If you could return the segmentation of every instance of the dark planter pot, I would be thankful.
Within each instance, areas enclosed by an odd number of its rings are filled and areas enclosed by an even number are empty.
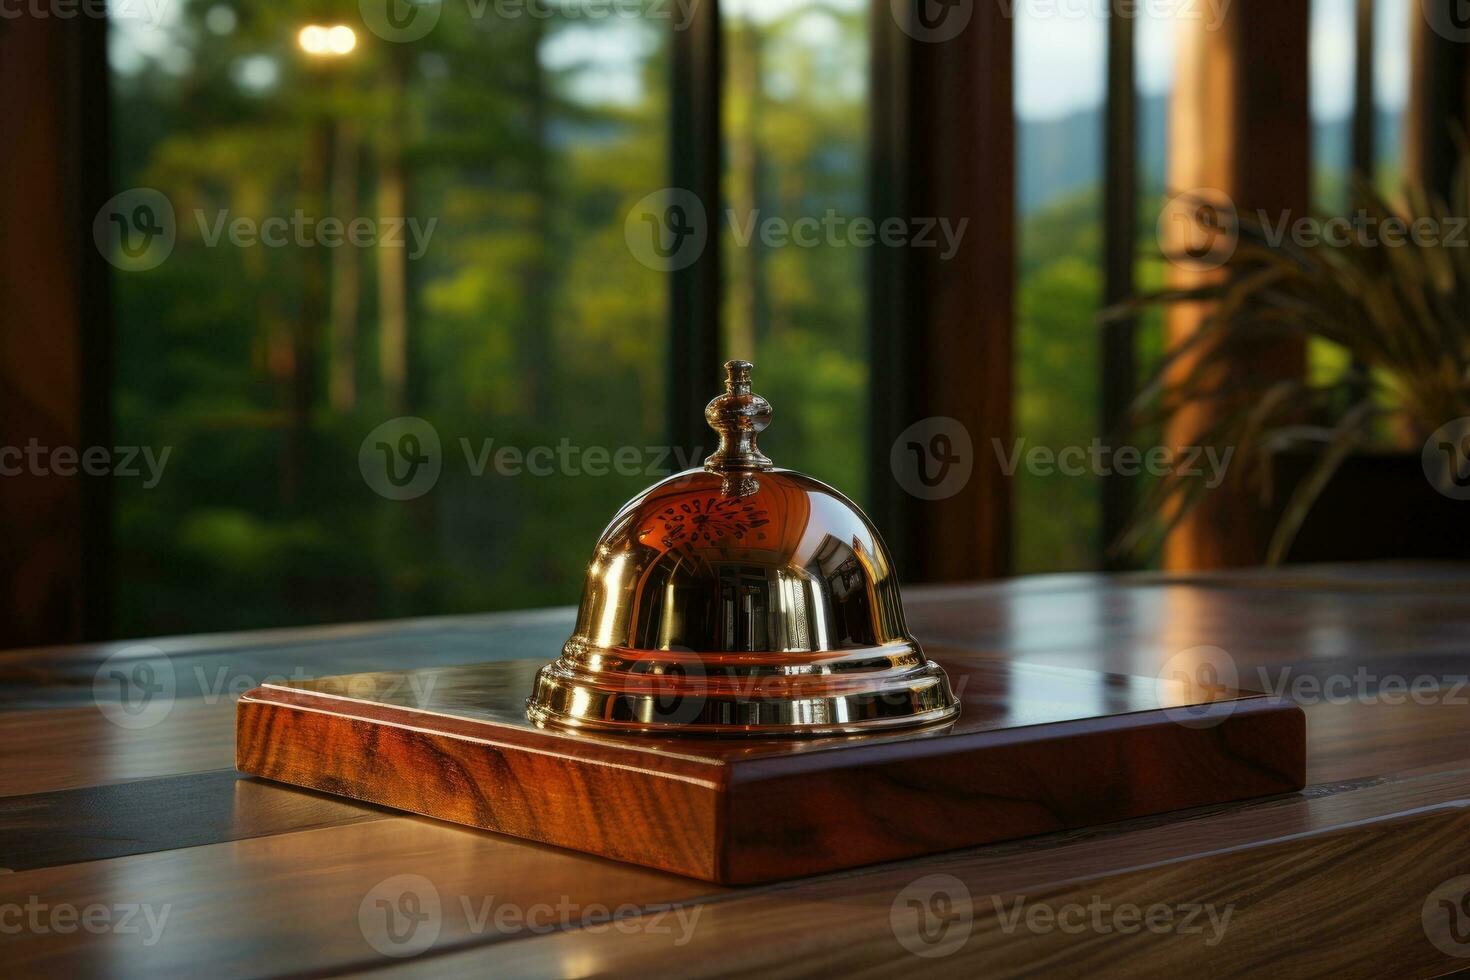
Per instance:
[[[1287,555],[1287,562],[1317,562],[1383,559],[1470,559],[1470,501],[1452,499],[1438,492],[1426,477],[1419,453],[1379,453],[1355,455],[1347,460],[1328,483],[1309,514]],[[1295,487],[1309,474],[1317,456],[1305,453],[1282,453],[1275,458],[1276,492],[1272,516],[1279,516]]]

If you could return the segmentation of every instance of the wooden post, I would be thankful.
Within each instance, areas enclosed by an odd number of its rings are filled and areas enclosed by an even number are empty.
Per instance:
[[[39,467],[14,454],[32,445],[45,450],[111,447],[111,268],[92,239],[93,217],[108,197],[107,155],[96,148],[108,146],[106,22],[96,17],[36,17],[24,12],[0,25],[0,130],[7,138],[0,165],[0,301],[6,325],[0,333],[0,536],[7,555],[0,576],[0,647],[67,642],[105,637],[110,621],[110,478],[59,475],[50,456]]]
[[[1456,13],[1456,0],[1426,0],[1427,5],[1412,4],[1410,98],[1406,113],[1405,140],[1405,177],[1448,200],[1459,156],[1455,131],[1470,129],[1470,32],[1470,24],[1462,24]]]
[[[1011,565],[1011,481],[998,462],[994,441],[1009,450],[1012,426],[1014,247],[1014,110],[1012,102],[1012,21],[996,3],[948,4],[936,22],[936,4],[876,2],[873,7],[873,119],[872,200],[877,221],[897,217],[913,223],[944,220],[955,230],[965,223],[956,252],[902,245],[872,248],[871,511],[908,582],[1004,576]],[[969,478],[956,488],[915,486],[922,466],[931,480],[969,469]]]
[[[1307,92],[1308,40],[1308,5],[1270,0],[1234,0],[1217,29],[1211,31],[1204,21],[1188,22],[1190,33],[1182,33],[1171,116],[1168,187],[1186,193],[1208,188],[1225,193],[1239,212],[1263,210],[1275,221],[1286,211],[1294,220],[1310,213],[1310,123]],[[1164,548],[1164,565],[1171,569],[1219,568],[1259,563],[1265,555],[1271,529],[1265,512],[1242,477],[1244,468],[1236,461],[1222,486],[1205,494],[1199,506],[1172,532]],[[1229,373],[1286,378],[1301,375],[1305,368],[1305,349],[1299,341],[1282,341],[1249,362],[1234,365]],[[1173,447],[1195,445],[1215,408],[1198,405],[1177,415],[1165,438]],[[1169,315],[1167,327],[1169,342],[1180,343],[1199,326],[1205,310],[1176,308]],[[1201,271],[1175,267],[1170,282],[1180,287],[1222,274],[1220,269]]]

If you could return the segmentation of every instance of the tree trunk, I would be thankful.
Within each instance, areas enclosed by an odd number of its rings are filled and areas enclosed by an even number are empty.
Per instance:
[[[326,302],[325,290],[326,260],[318,246],[301,250],[302,272],[301,294],[291,347],[291,379],[288,434],[282,477],[282,502],[288,505],[297,503],[302,495],[311,453],[311,416],[316,387],[317,335],[325,318]],[[320,218],[325,211],[326,177],[334,135],[331,117],[321,117],[312,126],[302,176],[300,198],[302,211],[308,216]]]
[[[398,413],[407,409],[406,386],[408,371],[408,346],[407,229],[390,245],[383,245],[384,231],[390,221],[407,222],[407,195],[402,146],[406,123],[404,107],[403,70],[398,52],[394,50],[387,72],[391,108],[389,121],[382,143],[377,195],[379,245],[377,249],[379,328],[379,366],[385,406]]]
[[[732,35],[730,66],[732,84],[730,91],[746,98],[744,112],[732,111],[730,151],[731,181],[731,203],[737,223],[751,223],[752,234],[744,247],[736,250],[731,275],[733,293],[730,311],[729,351],[734,357],[755,358],[760,343],[769,329],[770,309],[764,254],[759,232],[759,221],[768,216],[762,212],[764,163],[760,145],[762,109],[761,86],[762,39],[757,24],[746,19]],[[718,234],[720,222],[711,214],[711,235]]]
[[[547,95],[544,74],[538,55],[544,30],[542,17],[533,15],[530,19],[532,35],[528,50],[529,100],[529,122],[532,146],[529,179],[532,200],[529,238],[532,243],[524,271],[526,320],[522,327],[521,354],[521,378],[528,410],[537,420],[548,421],[552,412],[553,330],[551,311],[551,285],[548,258],[551,240],[549,158],[546,147]]]
[[[330,405],[334,411],[346,412],[355,407],[357,395],[356,371],[358,322],[360,302],[360,256],[358,247],[347,238],[332,252],[331,319],[331,342],[328,384]],[[358,201],[358,164],[360,141],[352,123],[342,123],[339,128],[334,157],[332,188],[332,214],[346,225],[356,217]]]

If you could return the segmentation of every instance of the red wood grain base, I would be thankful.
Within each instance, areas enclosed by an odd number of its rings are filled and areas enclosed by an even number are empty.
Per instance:
[[[267,685],[247,693],[237,705],[236,764],[245,773],[726,884],[783,879],[1191,807],[1299,790],[1305,780],[1305,719],[1300,707],[1274,698],[1233,691],[1178,718],[1183,698],[1145,678],[977,659],[949,660],[940,656],[964,705],[959,721],[940,730],[789,741],[636,738],[574,734],[538,729],[524,719],[524,701],[539,661],[500,662],[459,667],[353,675]]]

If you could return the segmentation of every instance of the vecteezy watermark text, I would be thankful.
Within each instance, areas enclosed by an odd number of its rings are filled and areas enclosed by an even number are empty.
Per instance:
[[[995,8],[1003,19],[1031,21],[1105,21],[1109,19],[1146,19],[1154,21],[1199,21],[1206,31],[1216,31],[1222,27],[1233,0],[994,0]],[[975,6],[989,0],[889,0],[890,12],[900,28],[916,40],[927,43],[942,43],[958,37],[972,20]]]
[[[1277,668],[1257,667],[1256,687],[1277,697],[1289,698],[1299,704],[1370,704],[1469,705],[1470,675],[1421,674],[1410,676],[1399,674],[1381,674],[1360,665],[1352,673],[1336,672],[1323,675],[1317,673],[1297,672],[1289,665]]]
[[[134,478],[144,476],[142,486],[146,489],[157,487],[173,449],[169,445],[156,451],[150,446],[89,447],[82,449],[72,446],[51,447],[42,445],[37,438],[31,437],[24,446],[0,446],[0,477],[13,477],[23,475],[72,477],[80,474],[95,477]]]
[[[70,903],[49,903],[32,894],[24,903],[14,902],[0,903],[0,934],[9,935],[28,933],[37,935],[85,933],[96,935],[108,934],[141,936],[142,945],[152,947],[161,940],[172,906],[168,903],[157,905],[146,903],[93,903],[81,906]]]
[[[1000,438],[991,438],[992,449],[1003,476],[1012,477],[1022,468],[1030,475],[1044,477],[1058,475],[1069,477],[1120,475],[1126,477],[1141,475],[1202,479],[1207,489],[1217,489],[1225,479],[1235,452],[1235,447],[1193,446],[1110,446],[1095,436],[1089,444],[1064,446],[1030,445],[1024,437],[1007,443]],[[974,452],[967,428],[955,418],[930,416],[907,427],[895,440],[890,449],[890,466],[897,481],[908,493],[925,500],[943,499],[959,492],[968,483],[974,467]]]
[[[615,18],[645,21],[672,21],[674,31],[685,30],[692,23],[699,0],[579,0],[569,3],[554,3],[543,0],[463,0],[465,15],[475,22],[490,16],[503,21],[524,18],[539,20],[547,19],[600,21]],[[413,2],[409,0],[358,0],[359,11],[365,26],[378,37],[394,43],[407,43],[419,40],[428,35],[438,23],[447,2]]]
[[[1470,216],[1456,215],[1419,216],[1379,215],[1360,207],[1354,214],[1327,216],[1297,214],[1290,209],[1274,212],[1262,208],[1248,213],[1248,222],[1271,249],[1289,244],[1300,249],[1329,248],[1470,248]],[[1198,271],[1221,267],[1233,256],[1239,244],[1243,219],[1230,196],[1215,188],[1198,188],[1172,196],[1160,211],[1156,232],[1163,253],[1174,265]]]
[[[1289,238],[1295,244],[1308,248],[1323,244],[1332,247],[1346,247],[1355,243],[1363,247],[1400,247],[1404,246],[1470,248],[1470,218],[1459,216],[1405,218],[1396,216],[1376,216],[1361,208],[1355,215],[1324,218],[1313,216],[1296,216],[1288,209],[1273,216],[1261,209],[1256,216],[1267,242],[1277,248]]]
[[[1217,906],[1213,903],[1156,903],[1146,906],[1126,902],[1114,903],[1094,894],[1087,903],[1071,902],[1055,905],[1045,902],[1033,902],[1022,896],[1008,902],[1000,896],[991,896],[990,900],[1002,931],[1009,935],[1021,930],[1035,934],[1058,931],[1074,935],[1092,932],[1103,935],[1149,933],[1157,935],[1199,935],[1206,947],[1214,947],[1223,939],[1234,911],[1234,905]]]
[[[1421,908],[1421,923],[1426,936],[1435,947],[1447,955],[1457,958],[1470,958],[1470,875],[1460,875],[1442,882],[1426,896]]]
[[[116,650],[99,665],[93,676],[93,701],[104,717],[120,727],[132,730],[149,728],[165,720],[179,699],[195,699],[207,705],[238,699],[252,689],[266,685],[306,681],[314,676],[302,665],[281,665],[280,669],[263,674],[240,670],[229,662],[193,666],[191,671],[178,671],[171,657],[157,646],[136,643]],[[373,696],[424,709],[431,703],[438,677],[408,672],[393,676],[362,674],[333,676],[319,679],[312,689],[326,695],[360,699]]]
[[[1360,664],[1340,671],[1286,664],[1258,665],[1251,671],[1243,671],[1229,651],[1214,645],[1200,645],[1179,651],[1168,658],[1156,674],[1155,695],[1167,718],[1186,727],[1207,728],[1221,724],[1236,710],[1241,689],[1257,691],[1304,706],[1319,704],[1406,705],[1470,705],[1470,675],[1426,672],[1415,674],[1383,673]]]
[[[807,216],[790,219],[780,216],[762,215],[760,209],[751,209],[742,216],[730,208],[725,215],[736,245],[745,249],[756,237],[767,248],[793,246],[802,248],[833,247],[905,247],[939,249],[938,257],[944,261],[951,259],[957,251],[970,219],[962,218],[955,222],[946,217],[924,217],[909,219],[890,217],[880,221],[864,216],[850,217],[839,214],[835,209],[827,209],[821,217]]]
[[[523,446],[499,442],[493,437],[459,437],[458,444],[468,474],[478,479],[489,475],[504,477],[591,476],[660,477],[691,468],[705,455],[702,450],[676,446],[578,446],[565,436],[558,443]],[[384,421],[367,435],[359,449],[359,469],[368,487],[387,499],[406,500],[421,496],[435,486],[445,465],[445,451],[436,428],[424,418],[405,416]]]
[[[1186,21],[1201,21],[1206,30],[1219,30],[1234,0],[995,0],[1004,18],[1022,17],[1029,20],[1092,20],[1103,21],[1109,18]]]
[[[1421,462],[1426,478],[1436,491],[1449,498],[1462,501],[1470,500],[1470,415],[1452,420],[1439,428],[1428,437],[1421,450]]]
[[[1235,906],[1196,902],[1139,904],[1111,901],[1098,894],[1085,901],[1034,901],[1023,895],[1009,898],[994,894],[976,903],[964,882],[950,874],[930,874],[912,881],[896,895],[890,907],[890,927],[894,936],[906,950],[922,958],[943,958],[961,950],[973,932],[975,920],[989,910],[1006,936],[1022,932],[1039,935],[1056,932],[1075,935],[1090,933],[1101,935],[1150,933],[1156,935],[1199,936],[1206,947],[1214,947],[1224,940]]]
[[[735,245],[743,249],[758,243],[765,248],[842,248],[901,247],[937,250],[939,260],[946,261],[956,256],[969,223],[968,217],[889,217],[847,216],[830,207],[821,215],[789,216],[764,213],[759,209],[724,210],[723,217]],[[625,217],[625,244],[638,262],[657,271],[674,271],[691,265],[703,252],[712,229],[701,198],[685,188],[671,187],[658,190],[637,201]]]
[[[236,214],[227,208],[215,210],[196,208],[191,213],[199,241],[208,249],[226,245],[238,248],[395,248],[406,249],[408,260],[418,260],[426,253],[439,219],[408,216],[314,216],[299,208],[286,215],[253,216]],[[146,271],[158,267],[172,254],[180,235],[179,218],[169,197],[154,188],[134,187],[115,195],[98,210],[93,221],[93,239],[100,253],[108,262],[125,271]]]
[[[1014,439],[1008,449],[1000,438],[992,438],[992,446],[1003,474],[1012,477],[1023,464],[1028,473],[1037,476],[1061,475],[1070,477],[1119,475],[1127,477],[1145,473],[1152,476],[1204,477],[1207,489],[1215,489],[1224,481],[1235,447],[1192,446],[1174,447],[1156,446],[1145,449],[1133,446],[1111,447],[1095,437],[1088,446],[1075,445],[1058,448],[1041,445],[1028,446],[1025,438]]]
[[[359,928],[365,940],[376,952],[393,957],[413,956],[433,946],[451,915],[455,931],[479,936],[488,932],[545,934],[574,928],[593,935],[614,931],[629,935],[638,934],[666,937],[671,946],[684,946],[691,940],[703,907],[667,904],[609,906],[597,903],[580,904],[563,895],[558,901],[523,904],[499,899],[493,895],[459,895],[457,903],[446,902],[433,882],[419,874],[399,874],[380,881],[362,897],[358,910]]]
[[[424,255],[439,218],[394,217],[374,218],[359,216],[346,220],[333,216],[315,218],[296,208],[289,217],[273,216],[260,219],[244,216],[231,217],[229,209],[218,210],[212,217],[203,209],[196,209],[194,213],[201,239],[207,247],[217,247],[223,238],[232,246],[244,248],[260,245],[272,248],[292,246],[304,248],[317,247],[336,248],[345,245],[356,247],[408,248],[407,258],[415,261]]]
[[[157,27],[162,23],[172,0],[0,0],[0,20],[13,20],[21,18],[70,20],[80,16],[99,20],[112,19],[140,22],[149,27]]]
[[[477,447],[470,439],[462,437],[459,442],[468,470],[472,476],[481,477],[491,470],[499,476],[517,476],[525,474],[541,478],[554,475],[577,476],[662,476],[688,468],[704,454],[698,450],[691,453],[683,447],[657,446],[622,446],[614,449],[602,446],[577,446],[564,436],[555,446],[539,445],[526,448],[505,444],[497,446],[494,438],[482,438]]]

